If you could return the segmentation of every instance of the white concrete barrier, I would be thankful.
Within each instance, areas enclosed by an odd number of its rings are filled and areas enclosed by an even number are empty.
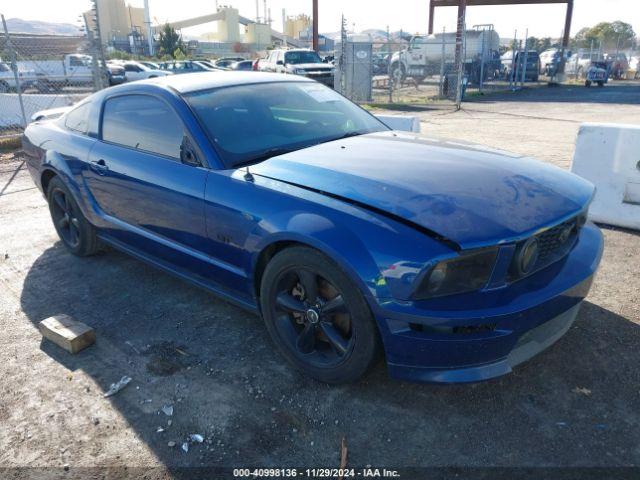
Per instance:
[[[72,105],[88,95],[86,94],[22,94],[27,122],[29,122],[33,114],[39,111]],[[17,93],[5,93],[0,95],[0,127],[22,126],[23,122],[20,106]]]
[[[574,157],[571,168],[572,172],[592,182],[596,187],[597,191],[588,216],[595,221],[640,230],[640,126],[611,124],[583,124],[579,130]]]
[[[390,128],[394,130],[418,133],[421,131],[420,122],[419,118],[417,116],[397,115],[376,115],[376,117],[384,123]]]

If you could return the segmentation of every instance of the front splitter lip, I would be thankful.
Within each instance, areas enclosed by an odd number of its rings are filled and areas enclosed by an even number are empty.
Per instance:
[[[445,368],[423,367],[393,363],[388,363],[389,372],[392,377],[403,380],[415,382],[430,383],[471,383],[484,381],[511,373],[513,368],[545,350],[559,340],[571,327],[577,317],[582,301],[568,310],[550,320],[523,334],[508,356],[497,359],[493,362],[456,368]]]

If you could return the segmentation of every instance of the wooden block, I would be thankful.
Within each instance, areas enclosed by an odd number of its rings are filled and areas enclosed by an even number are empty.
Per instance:
[[[39,330],[44,337],[73,354],[74,354],[93,344],[96,338],[94,330],[90,327],[80,322],[65,314],[61,314],[45,319],[39,323]]]

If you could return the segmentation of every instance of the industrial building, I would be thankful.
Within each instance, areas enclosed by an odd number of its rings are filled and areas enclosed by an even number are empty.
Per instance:
[[[172,20],[167,23],[178,31],[186,28],[215,23],[215,29],[202,34],[196,39],[189,39],[188,46],[193,53],[207,55],[226,55],[232,53],[251,53],[261,51],[272,45],[286,45],[296,47],[309,46],[311,42],[312,18],[303,14],[286,17],[283,10],[284,34],[271,28],[271,15],[265,0],[263,16],[257,9],[255,20],[242,16],[236,8],[226,5],[216,6],[216,12],[191,18]],[[156,37],[164,24],[148,25],[145,21],[145,9],[125,4],[125,0],[96,0],[101,41],[109,48],[147,55],[152,48],[148,40],[149,35]],[[89,29],[95,30],[95,12],[91,10],[84,13],[85,23]]]
[[[99,12],[99,27],[102,40],[107,45],[119,50],[141,52],[147,41],[147,36],[144,19],[144,9],[125,4],[125,0],[96,0],[97,7]],[[95,29],[94,11],[89,10],[83,14],[85,22],[88,28]]]

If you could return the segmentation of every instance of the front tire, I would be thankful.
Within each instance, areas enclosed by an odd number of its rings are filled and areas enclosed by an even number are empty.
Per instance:
[[[353,382],[362,377],[379,356],[380,342],[376,323],[365,300],[359,290],[342,270],[330,259],[316,250],[300,246],[286,249],[274,256],[267,266],[261,281],[260,300],[262,315],[269,333],[279,351],[292,365],[305,374],[322,382],[334,384]]]
[[[98,251],[98,242],[95,229],[86,219],[75,200],[66,186],[58,176],[51,179],[48,189],[47,196],[50,212],[54,226],[64,246],[73,254],[79,256],[88,256],[94,254]]]

